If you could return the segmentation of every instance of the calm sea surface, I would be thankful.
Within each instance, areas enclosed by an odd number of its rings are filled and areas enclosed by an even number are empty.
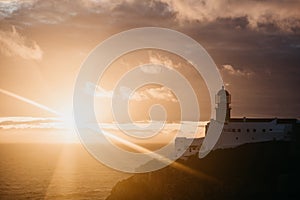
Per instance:
[[[22,144],[0,144],[0,199],[105,199],[109,194],[113,186],[119,181],[130,176],[130,175],[113,170],[101,164],[89,155],[85,149],[79,144]]]
[[[80,144],[76,133],[68,129],[62,129],[57,126],[56,121],[52,122],[48,120],[24,117],[12,117],[0,119],[0,199],[100,199],[105,199],[109,194],[112,188],[117,182],[130,176],[130,174],[121,173],[105,166],[94,159]],[[177,132],[181,126],[185,127],[184,131],[179,132],[179,136],[183,137],[188,137],[194,134],[195,128],[198,128],[199,134],[203,136],[204,122],[182,122],[181,124],[175,123],[167,124],[160,137],[156,142],[151,145],[147,143],[147,148],[152,149],[157,149],[160,144],[158,142],[174,138],[173,132]],[[118,131],[115,126],[108,124],[106,128],[112,131]],[[134,131],[131,124],[124,125],[129,130]],[[127,162],[120,158],[120,163]],[[174,151],[173,147],[169,150]]]

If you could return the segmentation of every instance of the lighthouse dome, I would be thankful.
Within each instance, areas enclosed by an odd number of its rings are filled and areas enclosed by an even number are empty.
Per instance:
[[[217,95],[220,96],[226,94],[226,96],[229,96],[230,95],[228,91],[224,89],[224,86],[222,86],[222,89],[218,91]]]

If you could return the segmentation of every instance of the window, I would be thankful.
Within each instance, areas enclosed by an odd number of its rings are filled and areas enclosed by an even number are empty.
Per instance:
[[[253,129],[253,132],[256,132],[256,129]]]
[[[262,129],[263,132],[266,132],[266,129]]]
[[[248,129],[245,131],[249,132],[251,130]]]
[[[272,129],[269,129],[270,132],[272,132]]]
[[[241,132],[241,129],[237,129],[238,132]]]
[[[235,132],[235,129],[232,129],[232,132]]]
[[[238,137],[236,137],[236,140],[238,140]]]

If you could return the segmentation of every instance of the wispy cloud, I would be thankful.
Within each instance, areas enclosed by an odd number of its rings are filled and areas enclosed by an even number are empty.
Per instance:
[[[141,71],[148,74],[156,74],[161,73],[162,69],[162,66],[157,64],[146,64],[148,65],[144,65],[140,67]]]
[[[182,64],[180,63],[174,63],[172,59],[167,56],[164,56],[160,54],[159,53],[155,54],[150,51],[148,57],[149,55],[149,59],[150,63],[154,64],[155,65],[162,66],[166,67],[170,69],[178,68],[182,67]]]
[[[149,63],[141,66],[140,68],[141,70],[142,71],[147,74],[156,74],[161,73],[164,67],[171,70],[173,69],[177,69],[183,66],[182,65],[180,62],[176,63],[170,57],[163,55],[162,55],[159,53],[154,53],[151,51],[149,51],[148,54]]]
[[[33,117],[0,117],[0,130],[3,129],[62,129],[66,128],[65,124],[58,118],[51,118]]]
[[[57,130],[55,131],[46,132],[51,135],[56,135],[58,129],[59,130],[68,130],[68,133],[61,134],[59,131],[60,140],[64,138],[63,136],[67,136],[68,143],[70,139],[77,141],[76,137],[69,137],[71,136],[75,136],[73,131],[69,131],[70,127],[69,127],[62,121],[58,118],[45,118],[23,117],[0,117],[0,137],[2,142],[7,141],[8,138],[11,141],[17,141],[20,137],[16,137],[16,134],[9,134],[9,132],[2,132],[1,136],[1,130],[15,130],[22,129],[20,130],[31,129],[40,130],[44,129],[49,130]],[[157,132],[161,127],[162,121],[137,121],[133,123],[122,123],[122,130],[119,123],[99,123],[98,125],[104,130],[109,132],[112,131],[125,131],[133,134],[137,132],[137,131],[141,134],[153,134]],[[195,121],[182,121],[178,123],[165,123],[163,128],[161,131],[162,134],[178,134],[177,137],[194,137],[195,131],[196,130],[199,137],[204,137],[204,128],[208,121],[193,122]],[[33,132],[31,130],[30,133],[26,132],[17,132],[21,137],[29,138],[33,138],[32,141],[40,141],[35,137],[31,137],[27,135]],[[144,128],[143,130],[137,129],[137,125]],[[45,134],[45,132],[40,132],[37,134]],[[150,122],[153,125],[149,126]],[[72,135],[65,135],[70,134]]]
[[[163,87],[148,88],[143,90],[137,91],[134,92],[130,98],[131,99],[137,101],[154,100],[154,99],[159,100],[174,102],[178,102],[178,101],[170,89],[166,87],[162,86]]]
[[[238,76],[242,76],[249,77],[253,75],[254,73],[252,71],[246,70],[235,69],[232,65],[226,64],[227,65],[223,65],[221,69],[221,71],[227,73],[231,75]]]
[[[125,86],[121,86],[117,92],[116,90],[116,94],[115,94],[117,98],[121,98],[124,100],[142,101],[153,100],[160,100],[174,102],[178,102],[178,101],[175,96],[169,88],[163,86],[161,87],[153,87],[134,91],[130,88]],[[95,87],[92,83],[87,83],[86,86],[85,90],[88,94],[93,95],[93,93],[95,97],[106,98],[112,98],[113,96],[113,91],[108,91],[98,86]],[[95,93],[92,92],[95,90]]]
[[[19,33],[16,29],[15,26],[12,26],[12,30],[10,31],[0,31],[0,52],[7,56],[19,56],[25,59],[28,59],[41,60],[43,55],[43,52],[39,46],[36,42],[28,39],[24,36]]]

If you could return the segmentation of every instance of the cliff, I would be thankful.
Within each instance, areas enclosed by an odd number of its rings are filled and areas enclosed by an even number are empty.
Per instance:
[[[294,142],[273,141],[253,144],[248,144],[232,149],[215,150],[201,160],[196,157],[192,157],[186,161],[179,161],[163,169],[150,173],[136,174],[129,178],[118,183],[113,189],[107,200],[152,200],[163,199],[170,200],[219,199],[299,199],[300,195],[299,157],[299,146]]]

